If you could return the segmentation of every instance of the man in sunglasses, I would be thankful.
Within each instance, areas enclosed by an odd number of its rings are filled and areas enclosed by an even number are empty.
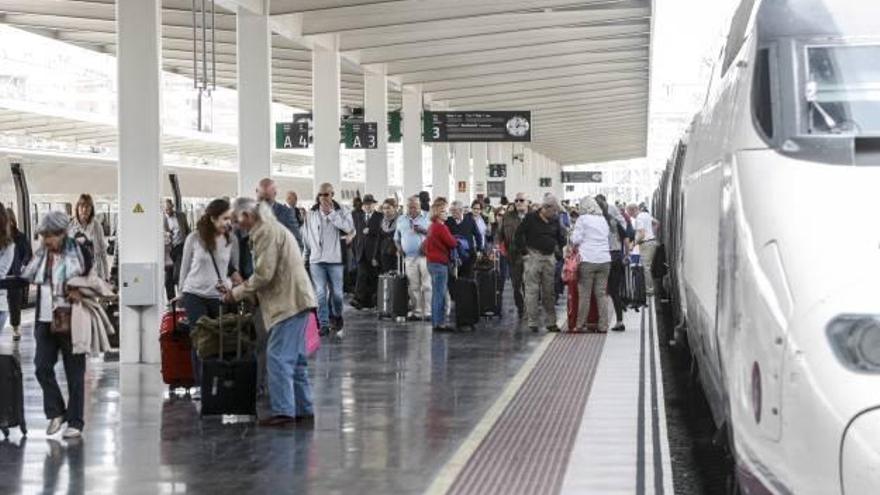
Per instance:
[[[322,183],[319,188],[316,203],[306,215],[304,234],[305,251],[318,302],[318,317],[322,333],[333,330],[338,338],[343,337],[343,263],[342,242],[344,237],[353,234],[354,228],[351,213],[334,200],[334,189],[330,183]]]
[[[514,298],[519,317],[523,318],[525,308],[524,303],[524,291],[523,278],[524,268],[522,255],[514,246],[514,240],[517,229],[529,210],[530,204],[525,193],[517,193],[514,201],[515,209],[504,215],[497,236],[497,240],[502,256],[506,258],[510,271],[511,284],[514,291]]]

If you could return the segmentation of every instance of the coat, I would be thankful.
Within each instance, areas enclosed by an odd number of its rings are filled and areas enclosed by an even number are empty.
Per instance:
[[[304,258],[293,235],[263,208],[262,219],[250,231],[250,245],[254,262],[254,273],[244,283],[233,288],[232,295],[236,301],[259,299],[261,315],[269,332],[280,323],[307,310],[317,308],[317,300],[309,276],[306,271]]]
[[[101,298],[114,297],[113,292],[107,283],[93,272],[88,277],[78,276],[67,281],[67,287],[79,289],[82,300],[71,305],[71,341],[73,354],[96,354],[110,350],[109,336],[115,333],[114,327],[100,302]]]
[[[352,215],[356,237],[355,236],[353,247],[353,252],[356,262],[362,262],[368,263],[375,259],[379,260],[379,247],[383,215],[376,210],[367,218],[364,212],[356,211]]]

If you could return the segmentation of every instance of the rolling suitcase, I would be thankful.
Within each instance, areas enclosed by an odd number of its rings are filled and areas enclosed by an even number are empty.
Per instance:
[[[19,358],[15,356],[5,354],[0,356],[0,428],[5,438],[8,438],[10,428],[18,427],[23,435],[27,435],[27,430],[24,411],[23,380]]]
[[[634,309],[638,309],[647,305],[647,301],[645,281],[643,268],[640,264],[634,263],[630,263],[625,265],[625,286],[624,301],[626,305]]]
[[[177,308],[173,302],[170,311],[163,315],[160,326],[161,369],[164,383],[172,390],[179,388],[188,388],[196,385],[192,366],[192,348],[185,311]]]
[[[257,374],[257,364],[252,352],[248,352],[247,356],[242,356],[242,331],[244,315],[240,310],[237,326],[237,345],[235,359],[227,359],[222,354],[213,359],[202,360],[201,384],[202,396],[201,415],[245,415],[256,416]],[[224,349],[223,342],[224,333],[221,328],[219,334],[219,349]],[[223,322],[222,307],[219,322]]]
[[[567,319],[568,331],[574,333],[578,333],[577,325],[577,321],[579,310],[579,289],[577,281],[567,282],[568,293],[567,310]],[[590,306],[587,323],[588,331],[597,331],[599,319],[598,306],[595,294],[591,294]]]
[[[378,311],[377,311],[379,318],[384,318],[405,319],[409,311],[409,305],[408,282],[405,273],[402,257],[398,256],[398,271],[391,271],[379,276],[377,300]]]
[[[502,298],[501,285],[499,282],[500,265],[499,259],[496,255],[495,261],[483,266],[477,265],[475,272],[478,291],[479,309],[480,316],[502,317]]]
[[[458,277],[458,269],[454,269],[454,279],[452,282],[452,299],[455,304],[456,326],[459,329],[467,327],[473,328],[479,321],[480,314],[479,307],[479,294],[477,282],[473,279]]]

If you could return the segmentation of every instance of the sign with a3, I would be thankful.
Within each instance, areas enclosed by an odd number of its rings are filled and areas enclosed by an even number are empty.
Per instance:
[[[376,122],[346,122],[344,125],[344,140],[346,149],[378,149],[378,128]]]

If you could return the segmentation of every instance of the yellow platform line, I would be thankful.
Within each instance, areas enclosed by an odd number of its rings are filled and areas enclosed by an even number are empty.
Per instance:
[[[426,491],[426,495],[445,495],[452,486],[460,473],[524,383],[546,351],[552,341],[558,334],[546,334],[530,357],[508,384],[500,395],[474,428],[449,461],[445,464]]]

